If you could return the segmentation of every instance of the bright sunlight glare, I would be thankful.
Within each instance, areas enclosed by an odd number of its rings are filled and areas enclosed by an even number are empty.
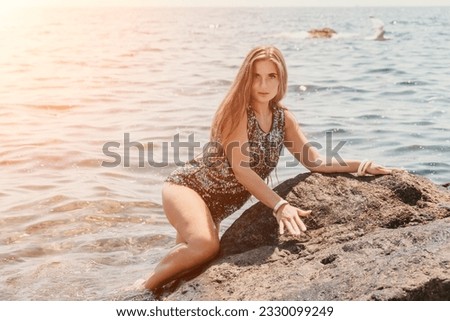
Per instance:
[[[7,1],[1,1],[0,4],[0,10],[8,9],[12,8],[23,7],[27,7],[32,6],[37,2],[33,0],[19,0],[9,1],[5,0]]]

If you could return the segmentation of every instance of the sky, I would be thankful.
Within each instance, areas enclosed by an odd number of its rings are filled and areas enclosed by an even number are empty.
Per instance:
[[[12,0],[0,0],[0,9],[9,7],[26,6],[246,6],[250,7],[267,6],[328,6],[332,7],[343,6],[450,6],[449,0],[220,0],[128,0]]]

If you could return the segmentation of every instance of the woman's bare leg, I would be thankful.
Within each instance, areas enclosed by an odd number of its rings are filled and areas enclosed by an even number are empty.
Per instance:
[[[174,279],[183,272],[186,272],[208,261],[216,256],[219,251],[219,236],[209,210],[202,198],[194,191],[186,187],[167,183],[163,187],[163,208],[170,223],[174,226],[177,231],[177,244],[161,261],[145,283],[145,288],[151,290],[155,290]]]
[[[182,243],[186,243],[186,241],[181,237],[180,233],[177,232],[176,239],[176,244]]]

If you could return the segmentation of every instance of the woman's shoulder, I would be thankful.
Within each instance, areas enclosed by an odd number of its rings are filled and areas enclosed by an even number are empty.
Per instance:
[[[286,127],[289,128],[295,128],[298,126],[298,122],[294,114],[284,105],[279,104],[277,107],[284,116],[284,122]]]
[[[295,121],[295,118],[293,114],[287,106],[279,102],[274,106],[275,108],[275,110],[280,111],[278,112],[284,116],[284,119],[289,120],[287,119],[291,120],[294,119]]]
[[[291,112],[287,106],[279,102],[274,105],[274,109],[278,111],[284,115],[286,119],[286,117],[293,117],[293,116]]]

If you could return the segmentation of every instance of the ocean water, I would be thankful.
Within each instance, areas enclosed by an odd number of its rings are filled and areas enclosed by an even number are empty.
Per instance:
[[[289,70],[289,90],[284,102],[296,116],[308,138],[318,144],[323,154],[343,143],[338,152],[345,159],[372,159],[384,165],[402,168],[427,177],[437,183],[450,183],[450,85],[448,57],[450,50],[450,12],[448,8],[213,8],[192,9],[178,8],[131,8],[28,9],[0,13],[0,140],[0,300],[101,300],[119,297],[138,279],[144,278],[174,242],[174,231],[167,222],[162,210],[160,192],[163,180],[182,161],[199,152],[208,139],[209,125],[215,110],[227,91],[243,58],[252,47],[261,44],[274,44],[284,52]],[[272,179],[274,185],[305,170],[301,165],[292,166],[292,157],[285,152]],[[333,39],[309,39],[306,30],[330,26],[339,33]],[[387,41],[373,41],[374,30],[369,15],[384,21]],[[178,156],[171,144],[178,138],[182,143],[194,139],[200,147],[193,149],[184,148]],[[239,215],[240,211],[222,223],[222,232]],[[115,157],[120,157],[120,164],[112,166]]]

